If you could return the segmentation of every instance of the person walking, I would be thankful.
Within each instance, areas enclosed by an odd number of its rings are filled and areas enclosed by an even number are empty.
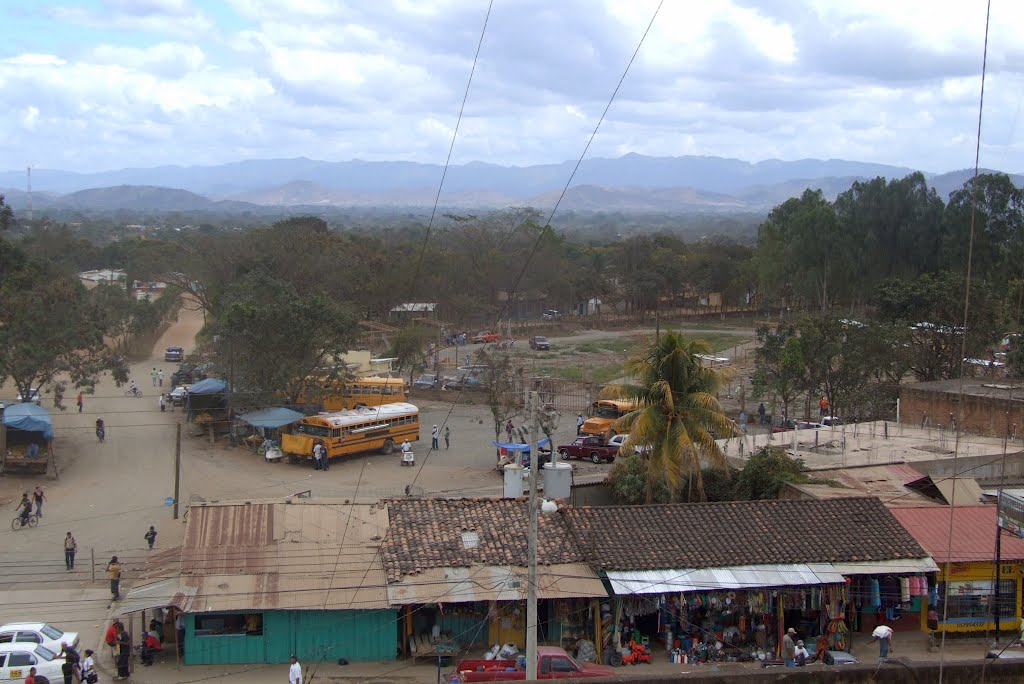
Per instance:
[[[446,425],[444,432],[444,439],[446,446],[446,450],[450,448],[450,428]]]
[[[33,493],[33,499],[35,506],[37,518],[42,518],[42,508],[45,497],[41,486],[37,486]]]
[[[71,532],[69,530],[64,541],[64,551],[66,567],[68,571],[74,570],[75,556],[77,552],[77,543]]]
[[[78,412],[82,414],[84,403],[84,396],[82,391],[80,391],[77,396],[77,404]]]
[[[121,576],[121,565],[118,560],[117,556],[113,556],[106,567],[110,581],[110,588],[113,600],[120,600],[119,587]]]
[[[794,639],[796,632],[794,628],[789,628],[783,638],[781,647],[783,659],[786,667],[796,667],[796,647]]]
[[[303,684],[302,671],[301,666],[296,655],[292,655],[290,659],[289,677],[288,684]]]
[[[324,462],[323,447],[320,442],[316,442],[313,447],[314,469],[317,470],[324,470]]]
[[[102,416],[99,416],[95,422],[96,429],[96,433],[99,443],[103,443],[105,440],[105,424]]]
[[[583,424],[585,422],[581,412],[579,413],[576,422],[576,433],[578,437],[581,433]]]
[[[158,376],[158,370],[154,367],[150,373],[152,386],[155,387],[157,386]]]
[[[159,397],[159,407],[161,412],[165,412],[166,408],[165,396],[162,392]]]
[[[886,624],[882,623],[875,628],[872,633],[872,637],[868,643],[871,643],[875,641],[879,641],[879,659],[882,660],[886,659],[892,651],[891,643],[893,634],[893,629]]]
[[[144,538],[148,543],[148,547],[151,551],[154,548],[155,542],[157,536],[157,532],[154,526],[150,526],[148,531],[145,533]]]
[[[164,376],[164,372],[161,368],[158,372],[158,383],[159,387],[163,387]]]
[[[432,438],[432,450],[436,450],[439,449],[439,430],[436,424],[432,426],[431,436]]]
[[[507,441],[511,442],[514,429],[514,425],[510,417],[506,424],[505,429],[508,437]]]

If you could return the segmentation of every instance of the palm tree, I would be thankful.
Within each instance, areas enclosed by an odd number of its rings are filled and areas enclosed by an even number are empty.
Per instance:
[[[684,474],[688,475],[692,487],[695,482],[697,498],[704,500],[701,459],[706,459],[713,466],[724,466],[725,458],[714,438],[734,435],[737,427],[726,417],[715,393],[731,376],[727,371],[704,367],[697,355],[709,353],[708,344],[700,340],[689,340],[679,332],[665,332],[643,353],[626,361],[626,369],[640,384],[609,385],[602,393],[604,397],[636,401],[641,407],[616,420],[616,431],[630,433],[624,448],[628,454],[635,445],[640,446],[647,459],[646,500],[651,503],[660,483],[664,483],[674,495]]]

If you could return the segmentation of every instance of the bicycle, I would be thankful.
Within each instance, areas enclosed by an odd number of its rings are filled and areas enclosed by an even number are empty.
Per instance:
[[[125,397],[136,398],[141,398],[143,395],[140,389],[136,388],[132,388],[125,392]]]
[[[33,527],[37,526],[39,520],[35,513],[30,514],[23,520],[20,514],[13,519],[11,524],[12,530],[18,530],[24,527]]]

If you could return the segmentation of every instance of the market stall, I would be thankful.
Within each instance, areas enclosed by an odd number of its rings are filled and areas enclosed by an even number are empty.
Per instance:
[[[53,447],[54,434],[50,415],[48,411],[35,403],[26,402],[11,405],[5,408],[2,414],[3,433],[0,437],[0,454],[2,461],[0,468],[4,473],[18,471],[45,474],[52,462],[54,477],[58,476]]]

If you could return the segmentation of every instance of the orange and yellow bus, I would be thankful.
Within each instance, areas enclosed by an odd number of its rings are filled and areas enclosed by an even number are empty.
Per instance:
[[[324,413],[307,417],[291,425],[282,436],[281,448],[291,461],[312,460],[313,446],[319,441],[326,447],[329,459],[376,450],[388,455],[405,440],[414,441],[419,440],[419,409],[410,403],[392,403],[379,406]]]
[[[640,407],[638,402],[618,400],[599,400],[592,404],[590,416],[583,424],[581,430],[582,434],[609,437],[617,433],[613,426],[616,420]]]
[[[352,409],[362,406],[374,407],[392,403],[401,403],[407,400],[405,381],[401,378],[367,377],[343,381],[334,381],[309,393],[309,398],[323,405],[325,411],[331,412]],[[304,392],[297,399],[300,404],[311,403]]]

